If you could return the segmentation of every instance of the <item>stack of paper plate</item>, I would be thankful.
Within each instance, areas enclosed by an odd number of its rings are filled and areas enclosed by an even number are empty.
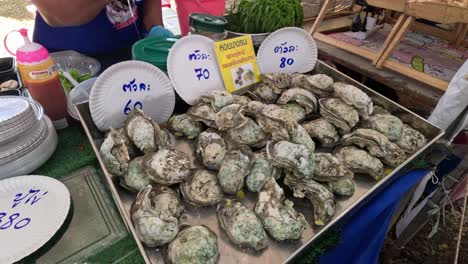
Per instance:
[[[0,179],[30,173],[36,169],[49,159],[56,147],[57,143],[57,136],[51,120],[43,114],[42,107],[36,102],[24,97],[14,96],[0,97]]]

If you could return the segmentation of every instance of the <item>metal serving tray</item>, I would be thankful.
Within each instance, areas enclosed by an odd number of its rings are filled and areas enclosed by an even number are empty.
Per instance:
[[[270,239],[268,248],[261,252],[255,252],[237,247],[230,242],[225,234],[220,230],[214,207],[203,208],[186,205],[186,212],[181,218],[182,223],[194,225],[205,225],[212,229],[218,236],[218,244],[221,257],[220,263],[283,263],[291,261],[303,250],[312,244],[312,242],[328,229],[346,216],[347,218],[357,209],[380,192],[383,188],[402,175],[411,166],[411,162],[424,154],[433,143],[442,136],[444,132],[424,119],[352,79],[322,62],[318,61],[313,73],[323,73],[329,75],[336,81],[342,81],[355,85],[373,98],[374,102],[383,105],[394,114],[398,116],[406,123],[421,131],[428,138],[428,143],[382,180],[377,182],[368,177],[355,177],[356,189],[355,194],[349,198],[337,197],[336,215],[325,225],[321,227],[308,225],[300,240],[280,243]],[[91,117],[88,104],[84,103],[76,106],[78,110],[82,124],[91,143],[104,173],[113,197],[129,230],[134,237],[146,263],[164,263],[160,249],[144,247],[139,240],[132,225],[130,214],[130,207],[137,194],[128,192],[119,185],[117,178],[108,173],[99,154],[99,148],[104,136],[96,127]],[[294,200],[296,210],[304,214],[309,223],[313,223],[313,214],[312,207],[307,200],[300,200],[293,198],[291,194],[286,192],[287,199]],[[176,148],[187,153],[193,158],[191,147],[191,142],[180,140],[176,143]],[[249,208],[253,208],[256,201],[256,194],[247,192],[244,202]]]

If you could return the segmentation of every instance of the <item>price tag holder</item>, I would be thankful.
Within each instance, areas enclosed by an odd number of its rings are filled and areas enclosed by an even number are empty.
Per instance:
[[[276,31],[271,34],[264,40],[259,49],[257,56],[257,60],[261,73],[305,73],[313,70],[317,60],[317,47],[315,42],[308,32],[300,28],[292,27],[288,27]]]
[[[49,177],[28,175],[26,176],[15,177],[0,181],[0,244],[1,246],[0,263],[13,263],[29,255],[41,247],[54,236],[64,222],[69,212],[70,204],[70,195],[68,189],[59,181]]]
[[[215,50],[219,66],[226,90],[229,92],[233,92],[250,86],[260,81],[260,72],[256,60],[255,52],[253,46],[252,38],[248,35],[217,42],[215,44]]]
[[[140,109],[158,123],[166,122],[172,114],[175,104],[175,94],[170,81],[166,75],[158,68],[148,63],[139,61],[125,61],[114,65],[110,67],[100,75],[93,86],[90,94],[89,105],[92,118],[98,128],[102,131],[107,131],[111,128],[121,128],[128,114],[134,109]]]
[[[224,90],[222,79],[217,65],[216,56],[214,50],[214,41],[207,37],[199,35],[189,35],[177,41],[171,49],[168,56],[168,74],[175,90],[180,97],[187,103],[191,105],[195,105],[201,96],[215,90]]]

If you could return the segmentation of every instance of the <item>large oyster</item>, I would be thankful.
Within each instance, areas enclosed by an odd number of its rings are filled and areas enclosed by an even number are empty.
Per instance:
[[[178,232],[178,218],[183,210],[183,207],[175,192],[166,187],[155,187],[147,186],[139,192],[131,208],[131,217],[137,234],[141,241],[147,246],[151,247],[160,246],[170,242],[175,238]]]
[[[387,137],[379,132],[375,130],[369,129],[357,129],[349,134],[343,135],[341,142],[342,145],[356,145],[362,148],[366,148],[371,154],[382,159],[386,163],[392,166],[392,167],[396,167],[400,164],[405,161],[406,157],[405,153],[395,144],[389,141]]]
[[[242,106],[244,106],[248,104],[248,103],[252,101],[249,97],[245,96],[235,95],[233,95],[233,104],[238,104]]]
[[[270,235],[275,239],[279,241],[298,239],[300,238],[307,224],[304,216],[293,208],[293,202],[284,199],[284,193],[280,186],[278,185],[273,177],[269,177],[259,194],[258,200],[255,206],[255,211],[262,221],[265,228]]]
[[[175,136],[167,129],[161,129],[160,132],[157,144],[160,150],[165,148],[169,149],[173,149],[175,144]]]
[[[285,120],[298,122],[302,120],[306,117],[306,112],[305,108],[296,103],[288,103],[284,105],[280,105],[279,108],[283,110],[283,114],[285,114],[281,117]]]
[[[233,143],[236,145],[245,145],[253,147],[262,147],[265,145],[265,141],[267,137],[267,135],[263,130],[256,122],[249,118],[245,118],[246,122],[242,124],[237,127],[229,129],[225,134],[226,135],[226,139],[229,143]]]
[[[374,105],[370,97],[364,92],[360,89],[353,85],[344,83],[337,82],[333,86],[335,91],[335,95],[339,97],[346,103],[355,107],[358,111],[360,116],[364,119],[368,119],[374,109]]]
[[[272,164],[270,160],[266,157],[266,153],[262,152],[254,153],[254,162],[250,171],[246,178],[246,185],[249,191],[255,192],[259,192],[264,184],[270,177],[274,177],[280,173],[278,169]]]
[[[376,180],[381,180],[384,176],[383,164],[381,163],[379,159],[370,154],[366,151],[358,148],[354,146],[347,146],[342,148],[338,149],[335,155],[342,163],[355,173],[361,173],[368,174]]]
[[[289,88],[291,84],[292,80],[292,79],[291,75],[283,73],[269,73],[265,74],[262,74],[262,79],[265,84],[273,89],[274,93],[281,94],[283,90]]]
[[[288,186],[294,192],[294,196],[300,198],[306,198],[312,203],[314,210],[314,223],[319,226],[323,225],[327,222],[334,216],[335,212],[335,203],[333,193],[321,184],[315,181],[310,179],[306,180],[301,179],[291,174],[287,174],[284,180],[284,184]]]
[[[324,98],[319,100],[320,110],[321,115],[330,122],[340,129],[345,133],[350,132],[353,127],[358,123],[359,119],[359,114],[355,108],[347,104],[342,100],[338,98]]]
[[[427,140],[423,134],[409,126],[405,124],[403,126],[402,133],[400,139],[395,143],[403,150],[407,153],[409,154],[413,154],[414,153],[424,146],[427,142]]]
[[[202,122],[206,124],[207,126],[211,127],[215,127],[216,112],[217,112],[210,104],[202,103],[188,109],[187,114],[192,117],[192,120],[196,122]]]
[[[343,165],[337,158],[332,155],[328,153],[315,153],[315,170],[313,179],[322,182],[326,182],[335,181],[343,179],[350,179],[354,176],[353,172]]]
[[[249,104],[249,111],[261,111],[255,114],[256,120],[261,129],[267,133],[271,135],[271,139],[275,141],[284,140],[289,140],[290,138],[287,128],[288,125],[287,122],[290,122],[282,119],[287,113],[276,105],[264,105],[260,109],[260,106],[256,104]]]
[[[277,103],[280,104],[286,104],[290,102],[294,102],[300,105],[305,109],[305,113],[308,114],[313,113],[311,112],[316,112],[318,108],[318,103],[316,98],[313,93],[305,89],[299,88],[291,88],[282,93],[280,98],[278,99]]]
[[[184,182],[180,185],[180,189],[183,197],[188,203],[195,205],[205,206],[218,204],[222,200],[223,196],[223,192],[218,182],[216,174],[210,171],[206,170],[195,170],[191,176]]]
[[[111,128],[107,134],[100,148],[100,153],[102,157],[107,170],[112,174],[117,176],[121,176],[127,171],[129,162],[135,155],[132,144],[126,134],[124,129],[115,130]]]
[[[264,84],[260,84],[251,90],[249,94],[254,100],[262,102],[268,104],[276,103],[277,99],[279,98],[279,94],[275,93],[273,89],[269,86]]]
[[[334,83],[332,78],[324,74],[316,74],[303,79],[303,84],[299,87],[309,90],[315,94],[320,97],[325,97],[331,95],[334,91],[333,87],[333,83]]]
[[[244,206],[241,202],[228,200],[219,204],[217,209],[218,213],[218,219],[221,227],[230,239],[230,241],[239,246],[246,247],[256,250],[262,250],[268,246],[268,239],[262,224],[260,220],[253,211]]]
[[[244,115],[244,111],[241,105],[237,104],[231,104],[221,109],[216,115],[215,123],[217,127],[220,131],[224,131],[233,128],[241,126],[247,122],[247,118]]]
[[[351,179],[344,179],[340,180],[331,182],[328,182],[328,185],[332,192],[335,194],[343,196],[350,196],[354,195],[355,189],[355,185],[353,180]]]
[[[235,194],[243,188],[244,183],[244,179],[250,171],[253,161],[253,154],[248,147],[239,147],[238,149],[234,149],[227,152],[223,160],[217,176],[218,176],[218,180],[224,192],[230,194]]]
[[[167,246],[166,259],[165,263],[172,264],[214,264],[218,263],[219,257],[218,243],[216,234],[208,228],[204,226],[183,226],[175,239]]]
[[[314,154],[305,146],[285,141],[274,142],[268,141],[266,148],[268,157],[272,162],[275,166],[289,170],[289,171],[293,171],[295,175],[304,179],[310,179],[313,177],[314,169]]]
[[[381,133],[387,137],[391,141],[396,141],[400,139],[402,133],[403,125],[402,121],[397,117],[392,115],[382,114],[375,114],[370,117],[365,124],[366,127],[373,129]]]
[[[233,95],[231,93],[224,91],[215,90],[210,93],[206,95],[201,96],[200,98],[200,102],[210,104],[216,112],[220,110],[224,107],[233,103],[234,101]]]
[[[303,145],[308,148],[310,152],[314,152],[315,148],[315,143],[307,132],[304,127],[297,123],[293,124],[295,125],[290,125],[288,131],[290,135],[290,140],[292,143],[299,144]]]
[[[198,137],[198,136],[203,130],[203,128],[200,122],[195,121],[187,114],[182,114],[180,115],[173,115],[170,119],[168,123],[169,123],[169,128],[173,131],[176,136],[181,136],[189,138],[187,139],[192,139]]]
[[[133,109],[129,114],[125,122],[125,130],[130,140],[134,143],[137,148],[146,153],[154,151],[158,148],[157,143],[158,138],[160,133],[160,129],[158,125],[154,122],[139,109]]]
[[[190,161],[186,154],[182,152],[176,150],[168,149],[162,149],[154,153],[148,153],[144,158],[144,164],[146,172],[151,179],[157,183],[164,185],[170,185],[184,181],[191,174],[190,167]]]
[[[291,74],[291,86],[294,87],[298,87],[303,88],[305,84],[306,80],[305,79],[309,76],[307,75],[298,73],[295,73]]]
[[[336,130],[335,126],[324,118],[320,118],[301,124],[304,128],[311,137],[318,139],[323,147],[331,147],[335,146],[339,139],[338,131]]]
[[[224,140],[218,132],[212,129],[208,129],[200,134],[197,141],[196,152],[199,156],[204,166],[212,170],[219,170],[222,162],[227,151],[226,144]]]
[[[143,157],[138,157],[128,162],[128,169],[120,179],[120,185],[125,188],[129,190],[134,192],[138,192],[142,189],[153,183],[147,174],[144,168],[143,161]]]

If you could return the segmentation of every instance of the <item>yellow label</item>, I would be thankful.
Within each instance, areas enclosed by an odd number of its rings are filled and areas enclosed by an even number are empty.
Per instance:
[[[260,81],[260,74],[256,60],[255,53],[251,36],[244,36],[217,42],[215,44],[215,50],[218,62],[225,86],[226,90],[229,92],[233,92],[247,87]]]
[[[23,82],[27,85],[30,83],[35,83],[54,78],[58,73],[53,60],[50,59],[43,62],[36,64],[22,64],[18,63],[18,68],[20,72]]]

